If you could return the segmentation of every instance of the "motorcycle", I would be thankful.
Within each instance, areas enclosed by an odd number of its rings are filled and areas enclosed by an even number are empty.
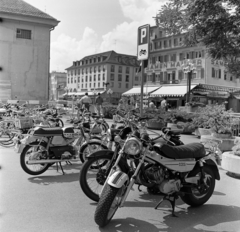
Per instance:
[[[108,150],[103,150],[97,151],[87,156],[87,159],[81,169],[79,179],[80,186],[82,190],[85,194],[87,196],[94,201],[99,202],[99,193],[108,175],[110,170],[117,158],[122,145],[123,145],[122,141],[126,138],[126,134],[131,133],[133,129],[126,126],[123,130],[117,129],[109,129],[108,148]],[[169,128],[162,128],[162,135],[158,136],[155,140],[157,139],[163,143],[167,143],[172,146],[176,146],[183,145],[183,143],[180,139],[180,134],[176,133]],[[114,142],[114,138],[118,135],[121,136],[121,143]],[[125,166],[120,163],[118,168],[123,171]],[[115,143],[115,148],[116,149],[112,150],[113,143]],[[144,118],[139,118],[140,121],[144,120]]]
[[[203,144],[199,143],[194,143],[178,146],[171,146],[167,144],[154,143],[151,139],[144,137],[128,135],[120,151],[116,161],[109,174],[100,194],[100,198],[95,211],[94,220],[101,228],[109,223],[119,207],[123,207],[127,197],[134,184],[146,186],[149,192],[156,194],[163,195],[162,200],[156,205],[155,209],[157,209],[163,200],[168,200],[172,206],[172,215],[175,216],[175,202],[179,197],[187,204],[191,206],[200,206],[207,202],[212,195],[215,187],[215,180],[220,180],[219,172],[214,153],[206,152]],[[118,169],[119,164],[124,165],[124,171]],[[121,136],[116,136],[114,141],[121,141]]]
[[[21,153],[20,158],[20,163],[23,170],[27,173],[31,175],[38,175],[43,173],[51,166],[55,163],[59,164],[64,175],[64,173],[61,162],[69,162],[77,159],[81,145],[85,141],[89,141],[91,137],[96,139],[91,142],[98,141],[98,145],[103,149],[107,148],[99,137],[96,136],[90,137],[86,134],[84,128],[89,126],[89,123],[80,123],[76,128],[72,127],[63,127],[65,128],[57,127],[53,128],[45,127],[37,127],[30,129],[23,139],[17,141],[17,143],[15,146],[15,150],[17,153]]]

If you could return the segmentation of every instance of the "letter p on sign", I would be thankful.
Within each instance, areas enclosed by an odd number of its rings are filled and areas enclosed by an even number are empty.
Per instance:
[[[146,60],[148,59],[149,51],[149,25],[145,25],[138,28],[138,50],[137,52],[138,60]]]

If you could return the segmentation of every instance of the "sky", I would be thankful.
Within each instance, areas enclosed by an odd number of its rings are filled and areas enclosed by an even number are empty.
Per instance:
[[[154,18],[166,0],[23,0],[26,2],[57,19],[60,22],[51,33],[50,69],[52,71],[65,72],[65,69],[71,66],[74,61],[79,60],[86,56],[112,50],[118,53],[133,55],[137,55],[137,27],[147,24],[155,26]]]

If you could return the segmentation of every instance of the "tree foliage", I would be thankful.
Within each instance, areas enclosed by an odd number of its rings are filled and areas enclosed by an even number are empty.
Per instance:
[[[156,21],[157,25],[165,30],[168,35],[176,35],[182,33],[185,35],[185,46],[193,46],[200,43],[206,46],[208,54],[214,59],[221,59],[225,61],[227,70],[236,76],[240,76],[240,60],[239,62],[240,54],[240,0],[169,0],[169,2],[162,7],[156,17]]]

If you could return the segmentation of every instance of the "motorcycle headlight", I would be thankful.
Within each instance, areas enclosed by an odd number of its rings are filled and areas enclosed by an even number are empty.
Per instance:
[[[124,148],[124,152],[130,155],[135,155],[139,154],[142,149],[142,143],[138,140],[135,138],[130,138],[126,143]]]

